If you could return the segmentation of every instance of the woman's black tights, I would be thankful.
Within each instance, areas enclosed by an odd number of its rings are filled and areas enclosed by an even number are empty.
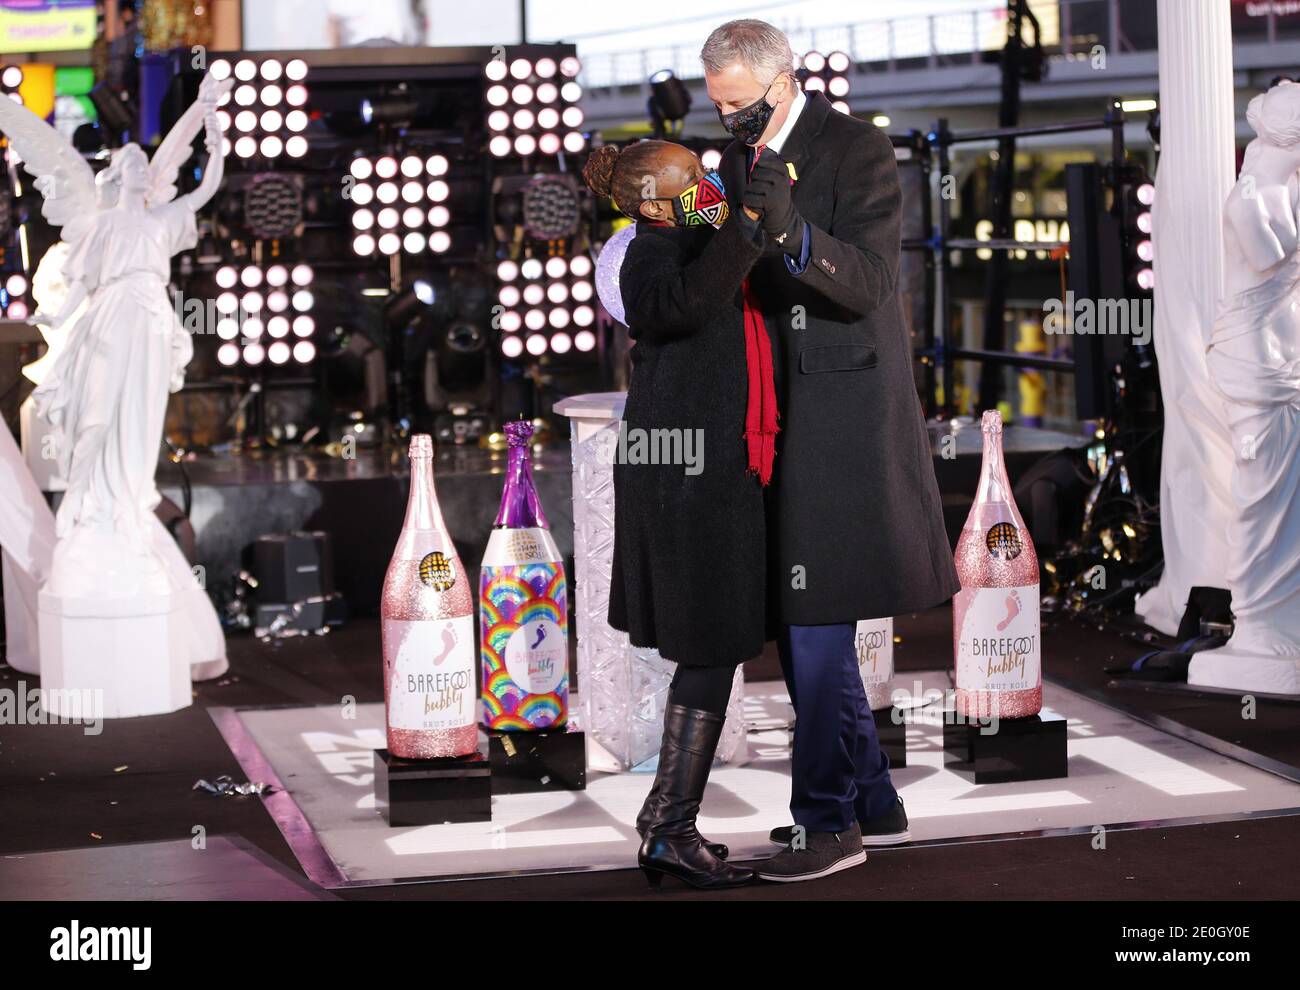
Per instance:
[[[689,666],[678,664],[670,685],[667,703],[721,715],[725,714],[733,683],[735,666]]]

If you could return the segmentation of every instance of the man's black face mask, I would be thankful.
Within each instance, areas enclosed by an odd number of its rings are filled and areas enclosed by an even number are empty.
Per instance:
[[[775,79],[762,96],[752,104],[728,114],[718,111],[720,120],[724,128],[736,139],[747,145],[752,145],[757,142],[767,127],[775,110],[774,106],[766,101],[767,96],[776,80]]]

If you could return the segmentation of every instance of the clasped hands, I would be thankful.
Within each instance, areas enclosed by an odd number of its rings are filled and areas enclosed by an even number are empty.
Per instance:
[[[789,254],[797,256],[801,253],[802,245],[803,220],[793,203],[791,181],[786,162],[777,153],[765,148],[753,166],[742,196],[742,204],[746,214]]]

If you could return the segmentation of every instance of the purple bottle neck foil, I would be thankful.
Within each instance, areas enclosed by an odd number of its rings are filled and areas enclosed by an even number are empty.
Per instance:
[[[506,479],[499,511],[494,524],[498,528],[535,528],[550,529],[533,482],[531,468],[531,446],[529,441],[534,431],[531,423],[520,419],[506,424],[504,428],[508,443],[508,463]]]

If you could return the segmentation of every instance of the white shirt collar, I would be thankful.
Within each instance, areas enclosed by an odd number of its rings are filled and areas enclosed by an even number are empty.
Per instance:
[[[788,138],[794,127],[807,101],[805,94],[800,89],[792,103],[784,123],[776,135],[764,147],[771,148],[775,153],[780,153],[784,143]]]

